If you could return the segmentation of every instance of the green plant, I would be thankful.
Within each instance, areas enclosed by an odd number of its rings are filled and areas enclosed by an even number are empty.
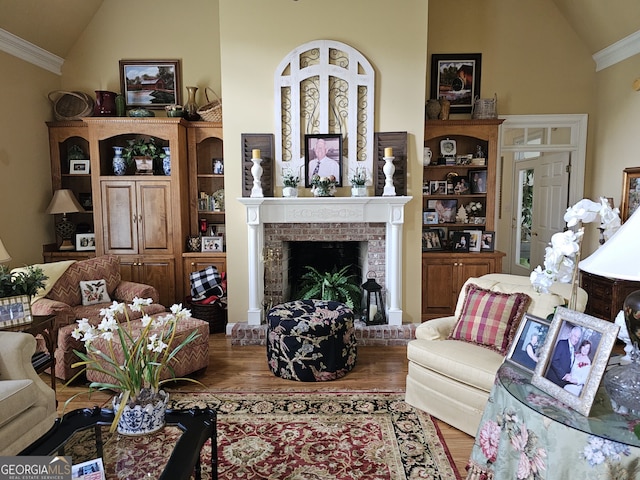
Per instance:
[[[23,269],[12,272],[3,267],[0,267],[0,298],[15,296],[25,295],[32,297],[40,288],[44,287],[45,282],[48,278],[40,267],[29,266]]]
[[[123,148],[122,157],[125,161],[126,165],[130,166],[134,164],[134,157],[151,157],[154,161],[155,165],[155,160],[164,158],[166,155],[163,150],[162,147],[157,145],[154,138],[136,137],[137,138],[127,140],[127,145]]]
[[[307,271],[301,278],[301,285],[299,293],[300,298],[305,299],[311,299],[332,300],[344,303],[349,307],[353,309],[359,309],[360,304],[361,292],[360,286],[354,275],[347,274],[350,266],[346,266],[337,271],[335,267],[332,272],[320,272],[312,266],[305,266]]]
[[[353,173],[350,178],[350,182],[352,186],[365,186],[367,177],[366,176],[366,172],[364,168],[362,167],[357,167]]]
[[[298,186],[300,180],[299,176],[295,175],[292,171],[288,170],[284,172],[283,173],[283,186],[286,187],[290,187],[294,188]]]

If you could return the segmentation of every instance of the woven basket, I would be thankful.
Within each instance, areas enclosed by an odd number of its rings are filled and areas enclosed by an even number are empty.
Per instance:
[[[476,96],[472,110],[472,119],[492,119],[497,118],[497,94],[494,94],[494,98],[490,99],[482,99]]]
[[[193,318],[195,318],[209,322],[209,333],[224,333],[226,329],[227,319],[227,311],[221,302],[217,301],[207,304],[199,304],[191,301],[191,297],[187,297],[187,307],[191,312]]]
[[[205,96],[208,103],[199,108],[197,112],[203,120],[213,122],[222,122],[222,102],[220,98],[213,90],[206,86],[205,91]],[[211,91],[215,99],[212,101],[210,101],[207,91],[209,90]]]
[[[60,121],[64,121],[77,120],[83,117],[91,116],[93,114],[94,104],[93,98],[83,92],[61,91],[53,91],[48,94],[49,99],[52,103],[55,120]]]

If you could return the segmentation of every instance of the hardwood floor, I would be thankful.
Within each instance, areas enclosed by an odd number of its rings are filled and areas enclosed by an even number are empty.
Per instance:
[[[406,346],[385,347],[375,346],[358,346],[358,359],[356,367],[347,375],[341,379],[330,382],[294,382],[276,377],[269,371],[266,361],[266,350],[264,346],[232,346],[230,337],[219,334],[210,335],[210,363],[208,368],[196,377],[208,390],[257,392],[280,391],[302,392],[309,391],[341,391],[348,390],[371,391],[389,391],[404,392],[407,369]],[[465,467],[473,445],[473,438],[458,430],[438,421],[443,436],[461,476],[465,477]],[[78,408],[105,404],[113,396],[104,392],[95,392],[90,399],[85,395],[81,395],[72,400],[66,407],[66,412]],[[65,409],[65,402],[75,394],[86,391],[86,386],[77,382],[71,386],[57,385],[58,410],[61,415]],[[169,390],[184,390],[191,391],[199,387],[187,382],[179,384],[171,384]]]

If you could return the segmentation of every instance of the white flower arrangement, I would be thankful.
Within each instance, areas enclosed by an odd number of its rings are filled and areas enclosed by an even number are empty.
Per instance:
[[[284,169],[283,172],[283,186],[285,187],[289,187],[296,188],[298,185],[300,181],[300,177],[294,173],[291,169]]]
[[[366,171],[363,167],[357,167],[350,177],[350,182],[353,187],[359,186],[365,186],[367,178]]]
[[[473,216],[480,216],[482,212],[483,208],[483,206],[481,202],[477,201],[472,201],[464,207],[468,215]]]
[[[566,283],[575,282],[576,280],[580,249],[585,228],[581,227],[577,231],[568,230],[554,234],[551,238],[550,246],[546,247],[545,254],[544,267],[538,266],[530,273],[530,280],[535,290],[540,293],[549,293],[549,289],[554,282]],[[585,223],[591,223],[600,217],[600,224],[605,240],[611,237],[620,226],[619,209],[610,207],[606,198],[601,197],[599,203],[586,199],[581,200],[565,212],[564,218],[569,228],[577,226],[580,222]]]

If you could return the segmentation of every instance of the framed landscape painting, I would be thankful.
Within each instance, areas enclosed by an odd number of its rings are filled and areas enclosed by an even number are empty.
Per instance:
[[[445,98],[451,102],[450,113],[471,113],[475,97],[480,95],[481,59],[481,53],[471,54],[432,54],[431,60],[431,79],[430,98],[435,99]]]
[[[174,104],[181,104],[180,60],[120,60],[120,73],[121,91],[124,96],[127,107],[140,107],[150,109],[162,109],[166,106]]]
[[[640,205],[640,167],[624,168],[623,175],[623,189],[621,207],[621,220],[624,222],[637,210]]]

